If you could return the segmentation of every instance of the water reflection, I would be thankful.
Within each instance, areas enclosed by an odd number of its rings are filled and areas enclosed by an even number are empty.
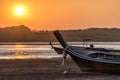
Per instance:
[[[24,59],[39,58],[50,58],[57,57],[60,55],[57,55],[55,51],[53,49],[52,50],[50,45],[26,45],[16,44],[14,45],[0,45],[0,59]]]
[[[9,45],[0,45],[0,59],[26,59],[31,58],[29,59],[34,58],[49,58],[58,57],[62,57],[62,55],[57,55],[57,54],[53,49],[52,50],[50,45],[46,45],[32,44],[33,45],[29,44],[28,45],[26,44],[13,44],[13,45],[11,44]],[[96,43],[94,44],[97,49],[97,47],[104,48],[110,48],[108,49],[112,48],[116,49],[120,49],[120,46],[115,44],[107,45],[109,44],[104,44],[104,45],[100,43],[98,44],[100,45],[96,45]],[[55,45],[55,47],[62,47],[59,45]],[[77,43],[77,46],[81,46],[83,45],[78,45]]]
[[[25,49],[25,45],[15,45],[15,50],[18,51],[24,51]]]
[[[8,57],[12,59],[26,59],[28,57],[24,55],[25,46],[23,45],[15,45],[14,50],[15,48],[15,52],[11,54],[9,52],[9,56]]]
[[[17,52],[13,55],[10,57],[13,59],[25,59],[29,57],[25,55],[24,56],[24,52],[20,51]]]

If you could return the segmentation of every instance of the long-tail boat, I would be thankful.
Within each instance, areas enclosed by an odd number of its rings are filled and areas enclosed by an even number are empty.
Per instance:
[[[120,54],[116,53],[115,50],[109,50],[102,48],[97,48],[91,47],[93,48],[88,47],[84,47],[72,46],[68,45],[63,38],[60,32],[58,31],[54,31],[54,34],[58,41],[59,41],[63,48],[65,53],[63,54],[65,55],[64,57],[65,59],[67,54],[69,54],[71,57],[80,68],[81,70],[85,71],[100,72],[115,73],[120,73]]]

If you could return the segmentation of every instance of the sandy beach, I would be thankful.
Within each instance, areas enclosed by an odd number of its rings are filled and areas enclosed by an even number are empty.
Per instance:
[[[61,64],[62,58],[51,58],[49,59],[15,59],[11,60],[13,59],[7,60],[0,60],[0,80],[120,80],[120,76],[115,74],[111,74],[95,73],[88,73],[80,71],[79,67],[73,62],[71,58],[67,59],[67,60],[64,66],[61,66]],[[64,75],[63,72],[66,68],[69,68],[67,67],[71,68],[70,73],[68,75]]]

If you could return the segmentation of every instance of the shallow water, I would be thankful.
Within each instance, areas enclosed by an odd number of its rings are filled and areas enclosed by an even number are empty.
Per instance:
[[[21,59],[36,58],[49,58],[56,57],[60,57],[63,55],[57,55],[57,54],[51,47],[48,42],[43,42],[45,43],[39,42],[31,42],[17,43],[13,42],[15,43],[7,42],[8,43],[3,42],[5,43],[0,43],[1,44],[0,47],[0,59]],[[89,46],[89,44],[93,43],[95,47],[103,48],[114,49],[118,49],[119,51],[120,47],[120,42],[89,42],[87,46]],[[82,43],[83,42],[71,42],[68,44],[78,46],[83,46]],[[53,42],[54,46],[62,47],[59,45],[60,44],[54,42],[54,44]]]
[[[35,44],[12,44],[14,45],[10,44],[6,44],[8,45],[0,45],[0,58],[3,59],[20,59],[35,58],[50,58],[58,56],[53,49],[52,50],[50,45],[37,44],[33,45]]]

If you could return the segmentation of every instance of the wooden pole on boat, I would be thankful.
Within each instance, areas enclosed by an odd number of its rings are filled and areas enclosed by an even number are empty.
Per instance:
[[[54,34],[55,36],[62,46],[62,47],[66,48],[65,47],[69,45],[64,41],[64,40],[62,36],[58,30],[57,30],[53,32],[55,33]]]
[[[49,43],[53,49],[53,47],[52,42],[49,42]]]

